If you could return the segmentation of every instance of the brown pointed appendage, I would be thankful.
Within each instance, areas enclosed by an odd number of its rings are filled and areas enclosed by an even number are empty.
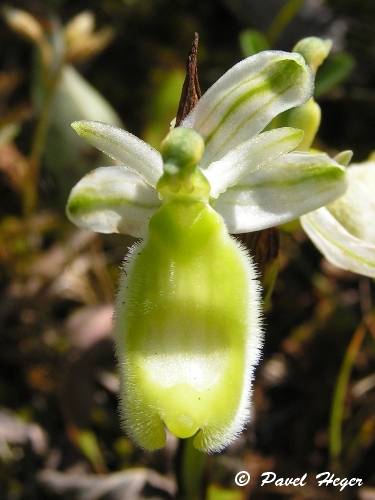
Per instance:
[[[197,56],[199,40],[199,34],[195,33],[190,53],[189,54],[186,65],[186,75],[181,94],[176,120],[176,126],[179,126],[181,122],[195,106],[201,96],[201,93],[198,76],[197,61]]]

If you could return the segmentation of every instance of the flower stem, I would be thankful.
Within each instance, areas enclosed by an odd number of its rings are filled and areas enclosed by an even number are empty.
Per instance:
[[[29,179],[25,186],[24,199],[24,214],[28,215],[33,212],[37,204],[38,196],[38,184],[40,172],[40,165],[48,130],[49,120],[51,107],[60,75],[60,70],[48,81],[46,93],[43,103],[42,110],[37,123],[32,143],[31,152],[29,158],[29,170],[28,175]]]
[[[366,324],[363,320],[355,331],[345,354],[339,373],[336,384],[331,410],[329,433],[329,450],[333,466],[337,465],[342,449],[342,426],[344,418],[344,414],[345,400],[349,381],[353,366],[365,336],[366,330]]]
[[[266,33],[266,37],[269,42],[271,46],[274,45],[286,27],[293,19],[303,4],[303,0],[289,0],[283,5],[278,13],[273,20]]]
[[[46,43],[39,47],[40,53],[40,66],[42,86],[44,90],[40,113],[33,136],[29,160],[28,178],[25,187],[23,195],[23,211],[25,216],[29,215],[35,210],[38,200],[38,187],[40,172],[40,166],[47,136],[52,105],[60,79],[64,61],[64,45],[59,23],[53,20],[52,25],[51,44]]]
[[[188,438],[182,444],[182,452],[179,475],[179,498],[186,500],[196,500],[203,499],[202,483],[206,460],[206,456],[201,452],[195,449],[193,445],[193,438]]]

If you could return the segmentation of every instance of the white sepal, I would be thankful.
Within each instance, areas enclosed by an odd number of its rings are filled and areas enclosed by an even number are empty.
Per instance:
[[[234,185],[243,178],[250,175],[265,164],[281,155],[289,152],[295,149],[301,141],[303,137],[303,131],[288,127],[284,127],[262,133],[236,147],[219,160],[211,164],[203,171],[210,184],[212,197],[216,198],[228,188]]]
[[[149,184],[154,187],[162,174],[162,160],[160,154],[152,147],[140,139],[125,130],[104,123],[93,121],[77,121],[72,123],[72,127],[76,131],[78,135],[85,139],[93,146],[139,175]]]
[[[344,228],[330,212],[327,208],[323,207],[301,217],[301,223],[303,228],[315,245],[325,257],[330,262],[340,268],[347,270],[366,276],[375,278],[375,244],[359,239]]]
[[[144,182],[141,177],[122,166],[109,166],[95,169],[80,180],[72,190],[67,205],[67,214],[70,220],[79,227],[103,233],[122,233],[137,237],[144,237],[147,233],[149,219],[159,206],[160,202],[154,189]]]
[[[326,204],[342,195],[346,188],[345,169],[325,154],[315,154],[303,152],[294,152],[281,156],[254,172],[238,184],[221,195],[215,205],[215,209],[222,215],[231,233],[244,233],[263,229],[287,222]]]
[[[219,159],[230,150],[262,131],[273,118],[283,111],[302,104],[311,96],[313,89],[313,80],[311,72],[304,60],[299,54],[279,51],[264,51],[241,61],[224,74],[201,98],[193,110],[182,122],[181,126],[193,128],[202,135],[205,140],[206,148],[201,166],[203,167]]]
[[[326,207],[313,212],[302,217],[301,222],[306,232],[317,247],[329,261],[341,268],[355,272],[366,276],[375,277],[375,199],[374,195],[375,189],[375,162],[370,161],[360,164],[354,164],[347,169],[348,188],[344,195]]]

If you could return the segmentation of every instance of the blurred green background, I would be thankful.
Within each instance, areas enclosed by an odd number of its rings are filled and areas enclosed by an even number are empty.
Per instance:
[[[185,62],[195,30],[200,33],[199,62],[200,85],[203,91],[236,62],[266,46],[289,51],[300,38],[311,35],[332,38],[334,51],[317,74],[316,97],[322,108],[323,119],[316,146],[332,154],[344,149],[354,149],[354,162],[367,158],[375,148],[375,1],[369,0],[221,0],[202,2],[187,0],[111,0],[41,1],[1,1],[0,58],[0,285],[0,500],[69,499],[206,498],[210,500],[299,498],[375,498],[375,351],[374,284],[369,280],[330,266],[306,238],[296,222],[280,230],[279,275],[270,304],[265,313],[266,332],[263,358],[255,378],[253,421],[233,446],[219,455],[202,457],[171,437],[165,450],[151,454],[135,448],[120,429],[117,405],[118,384],[111,335],[112,308],[120,264],[132,240],[123,236],[98,235],[77,230],[65,218],[64,207],[70,188],[87,171],[106,162],[74,135],[68,124],[77,118],[96,119],[120,125],[158,147],[177,111],[185,70]],[[342,477],[362,477],[365,487],[344,490],[316,488],[313,474],[328,470]],[[259,487],[259,474],[271,470],[286,478],[309,473],[310,483],[306,488]],[[234,486],[234,475],[240,470],[248,470],[253,478],[245,489]],[[11,8],[23,9],[34,18],[16,18]]]

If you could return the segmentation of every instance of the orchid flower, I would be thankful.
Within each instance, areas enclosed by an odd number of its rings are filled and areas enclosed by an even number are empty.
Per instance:
[[[316,246],[330,262],[339,267],[366,276],[375,278],[375,184],[375,161],[369,161],[352,165],[347,169],[348,189],[342,197],[329,204],[301,217],[301,224],[305,231]]]
[[[230,235],[263,229],[285,222],[330,203],[343,194],[346,188],[345,168],[325,154],[296,151],[303,138],[303,132],[291,126],[265,130],[268,124],[282,112],[303,104],[310,99],[313,89],[313,74],[301,54],[276,51],[265,51],[239,62],[226,73],[205,93],[179,127],[171,130],[161,147],[161,153],[126,131],[98,122],[76,122],[71,125],[81,137],[120,164],[97,169],[85,176],[72,190],[67,207],[68,217],[78,226],[104,233],[124,233],[143,239],[131,248],[125,262],[115,314],[115,333],[121,382],[122,415],[126,430],[139,445],[150,450],[162,447],[165,443],[165,428],[181,439],[194,436],[194,446],[206,452],[218,451],[228,445],[243,429],[250,416],[251,381],[262,343],[259,287],[255,266],[249,253]]]

